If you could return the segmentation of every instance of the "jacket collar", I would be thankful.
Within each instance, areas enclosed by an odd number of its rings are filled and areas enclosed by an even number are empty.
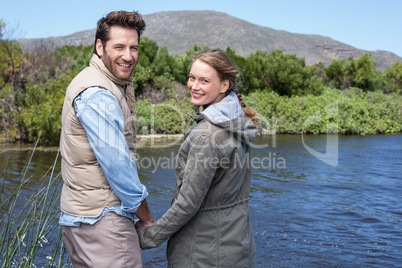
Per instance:
[[[104,75],[114,83],[117,85],[122,86],[124,86],[128,84],[130,85],[132,84],[133,78],[132,73],[128,79],[122,79],[118,78],[111,73],[106,67],[101,59],[95,54],[93,54],[91,59],[90,61],[90,65],[102,72]]]

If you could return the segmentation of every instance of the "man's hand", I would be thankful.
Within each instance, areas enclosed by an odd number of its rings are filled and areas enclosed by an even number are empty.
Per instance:
[[[140,220],[135,223],[135,228],[137,229],[142,227],[151,226],[155,223],[153,221],[151,222],[144,222]]]

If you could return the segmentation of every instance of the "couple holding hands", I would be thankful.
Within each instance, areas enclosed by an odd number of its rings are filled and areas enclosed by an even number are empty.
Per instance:
[[[155,222],[146,201],[148,193],[138,176],[135,155],[135,104],[132,73],[138,61],[140,36],[145,28],[145,22],[138,12],[114,11],[98,21],[93,53],[90,64],[74,78],[67,89],[62,114],[62,130],[60,142],[63,184],[61,199],[61,213],[59,222],[62,227],[63,236],[73,267],[142,267],[141,250],[157,247],[168,239],[167,254],[168,267],[256,267],[255,247],[249,214],[248,202],[251,181],[250,144],[258,132],[254,123],[259,119],[256,111],[247,107],[236,87],[236,71],[230,59],[225,53],[216,50],[202,51],[193,58],[187,84],[196,113],[191,116],[194,122],[177,154],[175,194],[170,207],[162,217]]]

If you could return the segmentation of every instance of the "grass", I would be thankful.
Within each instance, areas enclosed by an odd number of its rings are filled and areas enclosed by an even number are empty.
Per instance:
[[[33,156],[39,140],[38,138],[30,158],[23,171],[20,177],[18,186],[12,192],[4,190],[6,185],[10,155],[8,157],[1,185],[0,200],[0,261],[1,267],[71,267],[62,238],[60,226],[58,224],[59,201],[61,192],[61,183],[60,174],[54,174],[55,168],[59,154],[57,155],[54,163],[42,177],[40,185],[31,196],[27,197],[22,194],[30,179],[28,172]]]

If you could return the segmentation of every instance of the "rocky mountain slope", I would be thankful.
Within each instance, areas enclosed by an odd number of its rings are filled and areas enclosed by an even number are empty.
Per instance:
[[[186,50],[192,49],[193,45],[196,44],[202,47],[206,45],[212,48],[218,48],[225,49],[229,47],[239,55],[246,56],[258,50],[269,52],[276,49],[281,49],[287,54],[295,54],[299,57],[304,57],[308,66],[320,62],[329,65],[335,60],[346,59],[351,56],[358,57],[363,54],[372,53],[372,57],[376,62],[379,70],[389,67],[396,61],[402,61],[402,58],[391,52],[383,51],[368,51],[359,49],[324,36],[316,35],[297,34],[256,25],[221,12],[211,11],[170,11],[156,13],[144,16],[147,25],[144,35],[157,42],[158,46],[167,48],[171,54],[184,54]],[[29,50],[41,42],[46,42],[55,48],[65,45],[91,45],[94,41],[95,28],[91,30],[78,32],[64,37],[54,37],[43,39],[21,39],[24,50]]]

